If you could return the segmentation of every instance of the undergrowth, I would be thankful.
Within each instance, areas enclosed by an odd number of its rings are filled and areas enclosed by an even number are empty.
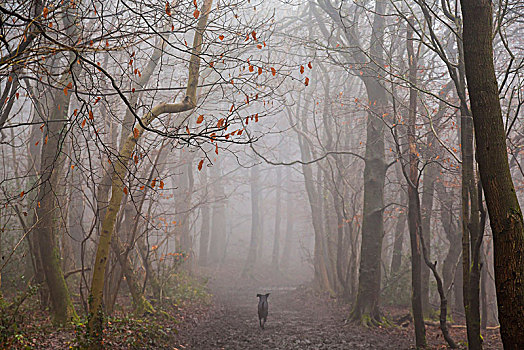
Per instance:
[[[172,349],[179,324],[198,308],[204,310],[209,303],[211,298],[206,289],[207,281],[195,278],[184,272],[179,272],[170,276],[163,286],[163,298],[159,300],[151,300],[155,305],[156,313],[136,314],[129,309],[121,309],[110,316],[106,316],[102,333],[103,347],[107,349]],[[35,287],[8,300],[0,297],[0,349],[32,349],[36,347],[55,348],[62,348],[66,346],[72,349],[82,349],[89,345],[90,339],[86,336],[87,320],[86,314],[76,322],[60,327],[53,325],[48,311],[34,312],[39,309]]]

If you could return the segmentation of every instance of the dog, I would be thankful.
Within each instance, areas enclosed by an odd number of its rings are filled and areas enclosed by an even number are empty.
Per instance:
[[[258,312],[260,326],[263,330],[268,314],[268,297],[271,293],[268,293],[264,295],[262,294],[257,294],[258,299],[259,297]]]

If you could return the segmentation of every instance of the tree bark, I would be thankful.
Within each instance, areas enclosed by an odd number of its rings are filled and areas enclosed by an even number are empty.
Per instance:
[[[138,125],[133,132],[128,135],[120,151],[117,159],[113,162],[114,168],[111,189],[112,194],[106,214],[102,223],[102,228],[97,250],[89,299],[88,334],[93,340],[90,345],[90,349],[99,349],[101,345],[102,317],[103,313],[102,309],[103,289],[110,244],[118,211],[119,211],[125,187],[123,181],[127,174],[127,167],[138,140],[145,130],[142,126]],[[142,119],[142,124],[147,126],[160,115],[167,113],[178,113],[196,108],[196,92],[200,67],[200,56],[202,48],[203,36],[207,23],[207,19],[212,5],[212,0],[206,0],[203,5],[200,17],[197,24],[189,67],[186,96],[182,102],[173,104],[162,103],[152,108]]]
[[[397,221],[394,234],[395,234],[394,241],[392,258],[390,270],[390,275],[393,276],[397,275],[400,270],[402,257],[403,244],[405,229],[406,219],[406,215],[405,210],[406,209],[402,208],[398,215]],[[400,204],[405,205],[406,201],[407,203],[406,193],[404,189],[400,187]],[[396,167],[397,169],[397,173],[398,181],[401,181],[402,173],[400,169],[400,163],[397,163]]]
[[[282,177],[282,168],[277,166],[276,171],[276,185],[275,210],[275,222],[274,237],[272,257],[272,265],[275,270],[279,270],[280,246],[280,242],[281,210],[281,195],[282,189],[281,185]]]
[[[426,347],[425,330],[425,326],[423,317],[422,298],[422,277],[421,272],[422,254],[421,237],[422,233],[421,212],[420,202],[418,190],[419,186],[418,154],[417,150],[415,125],[416,121],[417,99],[416,81],[417,67],[417,59],[414,53],[413,40],[413,19],[409,18],[410,23],[407,27],[407,47],[409,67],[408,77],[410,84],[409,104],[408,127],[409,157],[409,176],[405,176],[408,183],[408,223],[410,234],[411,255],[412,305],[417,349]]]
[[[430,232],[431,228],[431,219],[433,210],[434,188],[434,184],[439,170],[437,164],[429,163],[424,167],[421,205],[422,223],[422,234],[424,237],[424,242],[428,258],[431,262],[431,236]],[[424,315],[429,315],[431,311],[430,300],[429,302],[430,292],[429,284],[430,278],[430,268],[423,263],[422,270],[422,306]],[[433,134],[429,132],[427,139],[427,143],[429,149],[425,159],[430,159],[432,155],[431,149],[436,141]]]
[[[199,264],[202,266],[206,266],[208,263],[209,239],[210,237],[210,210],[208,202],[209,201],[208,190],[207,171],[207,167],[202,169],[202,173],[201,178],[203,191],[202,198],[201,210],[202,220],[200,232],[199,249]]]
[[[463,19],[463,36],[465,67],[476,138],[477,161],[486,199],[494,241],[495,277],[501,336],[505,349],[524,349],[524,253],[524,226],[522,214],[511,177],[506,147],[506,139],[493,60],[493,33],[492,2],[487,0],[461,0]]]
[[[356,301],[352,313],[352,318],[364,324],[371,324],[380,322],[379,300],[380,291],[382,242],[384,234],[383,212],[384,208],[384,188],[386,169],[384,143],[384,122],[382,118],[386,114],[388,106],[385,88],[376,76],[381,71],[377,67],[383,60],[383,47],[385,24],[385,1],[378,0],[375,5],[373,26],[372,27],[370,55],[372,60],[369,64],[370,68],[365,71],[367,76],[364,80],[369,104],[369,111],[367,117],[364,180],[364,196],[362,234],[359,274],[359,284]]]
[[[221,179],[221,170],[220,165],[217,161],[211,168],[211,177],[213,185],[212,193],[213,197],[212,216],[211,223],[212,221],[212,232],[209,256],[211,261],[216,264],[220,263],[224,257],[226,246],[226,240],[227,236],[226,229],[226,202],[224,185]]]
[[[259,211],[260,211],[259,204],[259,168],[257,164],[251,168],[250,173],[251,202],[251,236],[248,254],[244,268],[242,272],[242,276],[251,276],[257,261],[258,243],[260,230]]]
[[[53,315],[55,322],[62,324],[77,316],[70,298],[69,291],[61,268],[60,253],[57,243],[56,228],[56,223],[59,219],[59,214],[57,198],[57,191],[64,164],[63,146],[65,142],[67,114],[70,102],[71,93],[66,94],[63,90],[72,79],[71,75],[77,70],[73,66],[73,72],[64,72],[58,84],[59,88],[53,93],[52,101],[47,106],[51,111],[44,130],[45,134],[41,152],[40,171],[41,176],[36,209],[37,220],[36,233],[42,265],[49,290],[53,309]],[[73,13],[67,12],[63,18],[65,29],[73,40],[78,36],[77,30],[73,19]],[[74,61],[74,55],[70,53],[68,60]]]
[[[284,244],[280,260],[282,269],[287,269],[293,257],[293,226],[294,214],[293,199],[291,189],[289,185],[287,186],[286,203],[286,228]],[[291,176],[291,172],[287,166],[286,171],[286,178],[289,182]]]

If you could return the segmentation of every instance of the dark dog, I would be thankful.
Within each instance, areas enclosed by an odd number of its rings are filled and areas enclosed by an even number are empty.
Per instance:
[[[268,293],[264,295],[260,294],[257,294],[258,299],[259,297],[258,311],[260,327],[264,330],[264,325],[267,319],[268,313],[268,297],[271,293]]]

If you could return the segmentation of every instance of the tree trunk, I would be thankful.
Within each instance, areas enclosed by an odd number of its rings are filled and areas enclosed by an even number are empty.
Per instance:
[[[281,185],[282,177],[282,168],[277,166],[276,171],[276,187],[275,210],[275,222],[274,237],[272,257],[272,265],[275,270],[279,270],[280,246],[281,207],[281,193],[282,189]]]
[[[405,227],[406,221],[406,213],[404,208],[402,208],[398,215],[397,222],[395,228],[395,232],[392,258],[390,271],[390,275],[393,276],[397,275],[400,270],[401,264],[403,245]],[[407,201],[405,189],[401,188],[400,187],[400,204],[404,206]],[[400,169],[401,165],[399,161],[396,166],[397,171],[397,175],[398,181],[401,181],[402,173]]]
[[[431,218],[433,210],[434,186],[439,170],[437,164],[433,163],[429,163],[424,167],[421,205],[422,223],[422,234],[424,237],[424,242],[429,261],[431,261],[431,236],[430,232],[431,228]],[[430,292],[429,284],[430,278],[430,270],[426,264],[422,264],[422,305],[424,315],[429,315],[431,311],[430,300],[429,302]],[[426,159],[430,159],[432,156],[431,148],[436,141],[432,133],[429,133],[427,139],[428,148],[429,154],[426,155]]]
[[[524,349],[524,253],[524,226],[522,214],[512,181],[506,149],[506,137],[503,121],[493,60],[493,46],[492,41],[493,33],[492,2],[487,0],[461,0],[463,18],[463,37],[466,74],[475,130],[477,155],[480,175],[486,199],[494,241],[495,273],[501,337],[505,349]]]
[[[213,196],[212,217],[212,231],[210,249],[210,260],[214,263],[219,264],[223,258],[226,247],[226,202],[224,185],[221,179],[221,172],[220,165],[217,161],[211,168],[211,181],[213,184],[212,192]]]
[[[190,221],[192,194],[194,185],[193,170],[193,166],[192,161],[194,157],[194,153],[190,154],[184,150],[183,151],[180,158],[181,168],[181,174],[176,177],[177,187],[175,191],[175,204],[176,220],[177,222],[175,227],[177,242],[181,243],[175,248],[179,252],[184,252],[188,254],[188,256],[192,257],[192,251],[193,247],[191,234],[190,231]]]
[[[260,231],[259,212],[260,211],[259,204],[259,169],[257,164],[251,168],[250,173],[251,202],[251,237],[249,249],[247,259],[244,268],[242,272],[242,276],[251,276],[253,272],[255,265],[257,261],[257,255],[259,235]]]
[[[381,275],[381,255],[384,232],[383,214],[384,208],[384,186],[386,169],[384,143],[384,122],[382,118],[386,113],[388,108],[386,90],[379,80],[374,78],[380,70],[375,67],[383,62],[383,47],[385,23],[385,2],[380,0],[375,3],[374,20],[372,28],[370,55],[371,59],[369,71],[365,70],[368,77],[364,79],[369,105],[369,111],[367,115],[365,160],[364,177],[364,196],[362,234],[359,275],[359,284],[356,301],[352,313],[352,318],[364,324],[376,323],[380,322],[379,300]]]
[[[282,269],[287,269],[293,257],[293,234],[294,214],[293,199],[291,189],[289,185],[287,186],[286,203],[286,228],[284,246],[282,251],[282,255],[280,260]],[[291,172],[288,166],[286,169],[286,179],[290,182]]]
[[[409,104],[408,127],[409,157],[409,175],[406,179],[408,183],[408,223],[410,235],[411,252],[412,288],[412,305],[417,349],[426,347],[425,330],[425,326],[423,317],[422,300],[422,277],[421,273],[422,253],[421,240],[422,230],[420,201],[418,190],[419,185],[418,180],[419,173],[418,166],[418,154],[417,150],[415,125],[416,121],[417,97],[417,90],[413,87],[416,86],[417,59],[414,53],[413,40],[413,19],[409,18],[410,23],[407,27],[407,47],[409,67],[409,79],[410,85]]]
[[[59,212],[57,208],[57,195],[58,181],[61,177],[64,159],[60,149],[65,136],[65,125],[66,115],[69,104],[69,98],[60,91],[55,96],[54,102],[56,106],[51,113],[45,132],[45,141],[42,147],[41,168],[41,183],[38,191],[36,214],[38,219],[36,227],[38,245],[43,268],[50,293],[53,310],[54,321],[62,324],[68,321],[70,317],[76,317],[67,286],[62,272],[60,256],[55,229],[55,222],[58,218]]]
[[[201,174],[203,192],[202,199],[201,209],[202,221],[200,233],[199,250],[199,264],[202,266],[206,266],[208,262],[209,241],[210,235],[210,210],[208,202],[209,201],[208,190],[207,171],[207,167],[202,170],[202,176]]]
[[[188,70],[188,82],[186,96],[182,102],[172,104],[162,103],[152,108],[142,119],[142,123],[136,127],[134,131],[128,135],[120,151],[117,159],[113,162],[114,168],[111,189],[112,194],[106,214],[103,221],[93,271],[93,275],[89,299],[89,311],[88,334],[93,340],[90,345],[90,349],[99,349],[101,345],[101,339],[103,315],[102,305],[103,295],[103,289],[110,244],[115,224],[117,214],[119,210],[123,195],[127,188],[123,185],[127,174],[127,167],[139,138],[145,130],[143,126],[147,126],[160,115],[166,113],[178,113],[195,108],[197,100],[196,93],[200,67],[200,56],[203,40],[203,34],[207,24],[207,19],[213,0],[205,0],[197,26],[194,38],[193,47]]]

